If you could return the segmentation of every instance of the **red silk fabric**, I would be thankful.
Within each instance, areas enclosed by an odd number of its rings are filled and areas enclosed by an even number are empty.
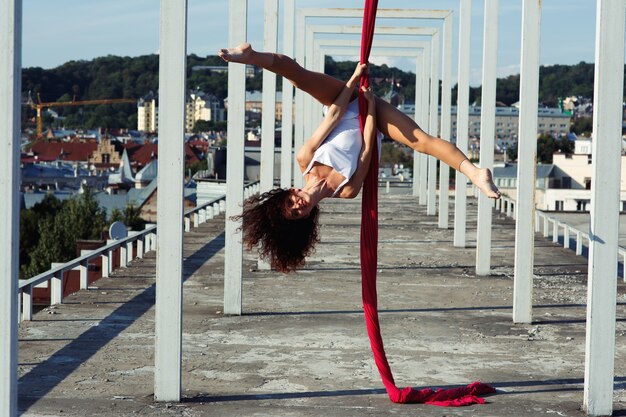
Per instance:
[[[362,296],[365,320],[371,347],[376,364],[387,392],[392,402],[397,403],[423,403],[441,406],[447,406],[454,407],[485,403],[478,395],[496,392],[494,388],[486,384],[475,382],[465,387],[435,390],[430,389],[416,390],[410,387],[400,389],[396,386],[384,349],[378,317],[376,278],[378,230],[378,148],[374,146],[369,170],[363,185],[362,206],[361,241],[360,247],[362,282]],[[374,33],[377,4],[378,0],[365,0],[362,34],[360,63],[368,63]],[[359,103],[361,130],[363,130],[367,113],[367,101],[359,88]],[[365,73],[360,80],[360,86],[369,87],[369,79]]]

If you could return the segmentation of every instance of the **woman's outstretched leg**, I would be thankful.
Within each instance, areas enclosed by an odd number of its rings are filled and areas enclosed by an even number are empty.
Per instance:
[[[345,83],[329,75],[308,70],[302,67],[294,60],[284,55],[267,52],[260,52],[253,50],[249,43],[245,43],[236,47],[227,49],[221,49],[217,54],[223,59],[228,62],[234,62],[255,65],[273,72],[286,78],[296,87],[309,94],[321,103],[325,105],[331,105],[343,88]]]
[[[455,145],[441,139],[427,134],[418,126],[416,122],[390,104],[377,98],[377,119],[378,129],[390,138],[419,152],[431,155],[464,174],[475,185],[486,195],[491,198],[498,198],[500,194],[493,181],[491,172],[487,169],[477,168]]]

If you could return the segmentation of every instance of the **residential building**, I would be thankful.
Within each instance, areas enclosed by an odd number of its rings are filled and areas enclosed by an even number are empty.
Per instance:
[[[200,120],[209,121],[225,121],[225,110],[222,104],[222,101],[212,94],[207,94],[200,90],[196,90],[187,97],[186,106],[185,129],[188,133],[192,131],[196,122]]]
[[[591,139],[578,139],[575,144],[575,154],[554,153],[552,164],[537,164],[535,202],[537,209],[549,211],[589,211],[591,198],[592,176],[592,166],[593,158],[591,152]],[[503,164],[494,166],[494,181],[503,193],[515,198],[517,186],[517,164]],[[621,159],[621,185],[620,192],[621,210],[626,212],[626,155],[622,154]]]
[[[144,132],[154,133],[157,131],[158,123],[158,96],[151,91],[146,96],[139,99],[137,105],[137,131]]]
[[[557,108],[538,108],[538,134],[543,133],[561,135],[569,134],[571,121],[571,116]],[[513,107],[496,107],[495,122],[495,128],[496,138],[517,140],[519,128],[519,108]],[[469,137],[480,137],[481,127],[481,107],[472,105],[469,109]],[[457,107],[452,105],[452,142],[456,142],[457,116]],[[412,118],[415,111],[415,104],[405,104],[399,108]]]

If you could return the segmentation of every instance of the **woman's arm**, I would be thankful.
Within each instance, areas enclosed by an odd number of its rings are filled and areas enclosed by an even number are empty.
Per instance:
[[[376,111],[375,99],[371,91],[363,89],[364,94],[368,102],[368,113],[365,122],[363,136],[364,142],[360,152],[358,165],[356,170],[348,182],[343,187],[339,194],[339,198],[355,198],[359,193],[362,187],[363,182],[369,170],[372,155],[374,147],[377,146]]]
[[[361,74],[366,70],[366,64],[358,64],[353,74],[340,93],[335,99],[333,103],[329,108],[325,118],[312,135],[304,144],[297,153],[296,158],[300,166],[302,173],[307,168],[317,148],[321,145],[328,135],[338,124],[346,110],[355,87],[357,84]]]

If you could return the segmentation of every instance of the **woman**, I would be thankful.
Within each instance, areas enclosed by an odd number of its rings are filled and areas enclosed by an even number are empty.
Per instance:
[[[489,170],[479,168],[472,164],[462,152],[452,144],[423,132],[415,122],[390,104],[372,95],[371,91],[364,91],[368,104],[368,113],[363,137],[358,126],[358,109],[355,88],[361,75],[367,68],[365,64],[358,65],[352,77],[345,83],[328,75],[304,69],[289,57],[279,54],[254,51],[249,44],[245,43],[233,48],[220,50],[218,54],[225,61],[256,65],[286,78],[294,85],[312,96],[324,105],[329,107],[322,123],[297,153],[297,159],[304,176],[305,184],[302,189],[276,189],[245,201],[242,216],[244,241],[249,250],[258,244],[261,257],[267,259],[274,268],[283,272],[289,272],[303,265],[318,239],[318,202],[327,197],[353,198],[358,195],[367,171],[377,133],[376,128],[386,136],[417,151],[431,155],[463,173],[489,198],[499,198],[500,194],[494,184]]]

